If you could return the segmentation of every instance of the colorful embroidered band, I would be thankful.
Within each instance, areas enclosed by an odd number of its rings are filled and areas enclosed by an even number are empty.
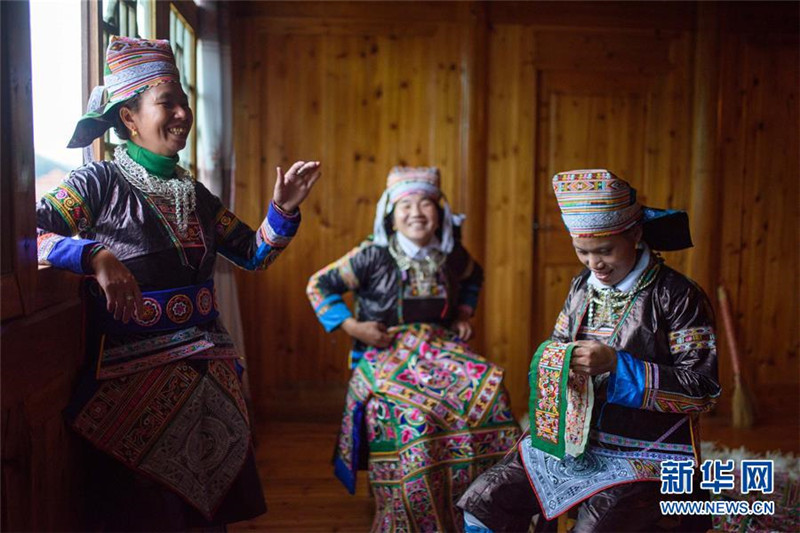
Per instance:
[[[115,36],[111,36],[106,55],[106,64],[104,72],[104,86],[94,87],[87,106],[87,112],[79,121],[68,145],[69,148],[83,147],[88,145],[113,125],[113,120],[109,115],[114,112],[117,105],[150,88],[163,83],[180,83],[180,77],[169,41],[165,40],[152,40]],[[104,90],[108,96],[106,103],[101,103]]]
[[[217,302],[215,297],[213,280],[209,280],[201,284],[173,289],[142,292],[144,312],[134,316],[127,324],[113,318],[113,314],[107,311],[105,296],[93,292],[94,305],[102,321],[105,333],[118,334],[165,331],[187,328],[216,319],[218,315]]]
[[[440,184],[440,174],[438,168],[434,167],[401,167],[397,166],[392,168],[387,178],[387,191],[389,195],[390,204],[394,204],[405,196],[415,193],[421,193],[434,199],[438,200],[441,195]]]
[[[529,411],[531,418],[531,442],[533,446],[560,459],[566,455],[577,456],[583,454],[588,438],[594,397],[591,379],[583,374],[570,373],[569,368],[574,344],[551,341],[546,341],[540,345],[532,360],[529,373],[530,389]]]
[[[576,170],[558,173],[553,178],[553,187],[562,214],[562,218],[572,237],[598,237],[619,234],[633,227],[642,217],[642,207],[636,200],[636,191],[626,182],[604,168],[591,170]]]

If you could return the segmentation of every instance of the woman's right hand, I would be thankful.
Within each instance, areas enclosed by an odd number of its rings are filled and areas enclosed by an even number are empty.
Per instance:
[[[142,302],[142,296],[136,280],[128,268],[121,263],[108,249],[102,249],[91,260],[91,266],[97,280],[107,299],[107,310],[114,315],[115,320],[120,320],[124,323],[128,323],[134,312],[138,312],[141,308]]]
[[[351,317],[345,320],[341,326],[346,333],[351,336],[370,346],[374,346],[380,348],[388,348],[392,341],[392,335],[388,334],[386,326],[382,323],[375,321],[360,322]]]

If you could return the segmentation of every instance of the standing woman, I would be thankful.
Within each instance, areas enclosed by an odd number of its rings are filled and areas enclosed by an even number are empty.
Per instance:
[[[336,476],[354,494],[357,469],[369,453],[368,471],[376,506],[372,531],[460,531],[464,522],[454,503],[478,474],[497,462],[519,435],[502,381],[504,371],[471,351],[466,342],[472,335],[471,320],[483,279],[482,269],[461,245],[458,232],[461,217],[453,215],[439,188],[440,177],[437,168],[393,168],[388,177],[387,187],[378,204],[373,236],[335,262],[311,276],[306,292],[326,332],[340,327],[355,339],[350,364],[355,367],[346,399],[345,412],[334,461]],[[356,293],[355,317],[340,296],[349,290]]]
[[[69,147],[85,147],[112,126],[125,142],[116,148],[112,161],[93,162],[71,172],[61,185],[43,196],[37,206],[39,263],[92,275],[97,282],[90,284],[89,346],[93,347],[91,364],[83,375],[67,412],[72,427],[102,453],[91,453],[90,476],[97,494],[88,504],[96,515],[97,529],[139,531],[223,528],[226,523],[252,518],[266,510],[252,452],[249,423],[240,381],[242,368],[230,337],[218,319],[212,274],[217,252],[246,270],[264,270],[290,242],[300,223],[299,207],[320,175],[319,162],[296,162],[284,176],[279,169],[273,199],[258,232],[244,224],[186,170],[176,165],[194,121],[168,41],[112,37],[107,52],[105,78],[108,102],[80,119]]]

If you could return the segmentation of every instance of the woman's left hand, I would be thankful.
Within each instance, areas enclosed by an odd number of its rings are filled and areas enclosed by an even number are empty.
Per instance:
[[[581,340],[576,342],[570,364],[570,368],[575,372],[590,375],[596,375],[605,373],[615,371],[617,363],[617,355],[616,350],[609,346],[596,341],[589,341]]]
[[[321,163],[317,161],[303,162],[305,161],[296,161],[284,175],[279,167],[276,168],[277,172],[277,177],[274,191],[273,200],[280,209],[288,213],[293,213],[308,195],[315,183],[321,175]]]
[[[452,324],[451,328],[458,333],[458,337],[463,341],[467,341],[471,339],[473,335],[473,329],[469,319],[456,319]]]

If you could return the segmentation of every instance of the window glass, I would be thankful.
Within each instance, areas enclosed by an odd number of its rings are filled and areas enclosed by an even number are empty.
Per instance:
[[[69,171],[82,164],[82,150],[65,148],[83,111],[82,92],[81,15],[81,3],[39,0],[32,0],[30,4],[33,113],[36,191],[36,199],[59,184]]]
[[[184,18],[179,14],[175,8],[171,6],[170,15],[170,39],[180,74],[182,87],[189,97],[190,106],[195,113],[195,124],[189,137],[185,148],[179,153],[181,165],[191,170],[196,177],[197,172],[195,164],[196,160],[196,143],[197,121],[196,56],[196,40],[194,32]]]
[[[101,0],[102,24],[102,48],[103,62],[111,35],[141,38],[154,38],[155,34],[154,25],[154,19],[155,13],[153,0]],[[112,127],[105,136],[105,145],[106,159],[111,159],[114,148],[122,142],[115,134]]]

